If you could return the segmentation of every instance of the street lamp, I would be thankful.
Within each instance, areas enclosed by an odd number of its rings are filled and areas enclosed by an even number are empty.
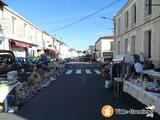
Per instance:
[[[114,19],[103,16],[101,16],[101,19],[109,20],[111,21],[114,22]],[[115,27],[114,28],[110,28],[110,29],[114,29],[115,30]],[[114,23],[115,24],[115,23]],[[114,25],[115,26],[115,25]]]
[[[112,21],[114,20],[112,18],[104,17],[106,16],[101,16],[102,19],[106,19]]]

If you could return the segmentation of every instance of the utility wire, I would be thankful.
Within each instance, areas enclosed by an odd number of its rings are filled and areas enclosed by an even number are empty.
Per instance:
[[[67,25],[61,27],[53,30],[54,32],[59,31],[61,30],[69,27],[82,21],[89,18],[90,17],[91,17],[106,9],[120,2],[121,1],[123,0],[117,0],[119,1],[115,1],[98,10],[94,12],[93,13],[86,16],[74,22]]]

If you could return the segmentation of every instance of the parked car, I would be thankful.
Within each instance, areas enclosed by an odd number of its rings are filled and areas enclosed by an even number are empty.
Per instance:
[[[113,59],[114,58],[105,58],[103,63],[102,63],[104,67],[108,68],[108,66],[109,68],[111,63]]]
[[[92,55],[88,55],[90,54],[84,56],[84,61],[86,62],[90,62],[92,59]]]
[[[123,54],[125,55],[120,55],[116,56],[113,60],[113,62],[119,62],[123,61],[129,63],[133,63],[133,64],[137,62],[145,63],[144,62],[144,56],[141,54]]]
[[[35,60],[35,64],[38,65],[49,62],[51,61],[51,57],[47,55],[45,55],[43,56],[36,59],[38,60]]]
[[[21,57],[16,57],[15,60],[16,62],[15,63],[17,67],[17,69],[21,70],[25,72],[31,72],[33,69],[34,65],[33,61],[28,60],[27,58]]]
[[[103,57],[99,58],[96,60],[103,66],[108,66],[111,62],[113,58]]]
[[[21,66],[22,65],[27,64],[27,59],[23,57],[17,57],[15,58],[16,64]]]
[[[148,78],[154,80],[155,79],[159,81],[160,83],[160,67],[158,68],[157,68],[149,70],[144,70],[143,73],[145,75],[148,77],[150,77]]]
[[[15,57],[13,52],[8,50],[0,50],[0,74],[5,74],[10,71],[15,69]]]

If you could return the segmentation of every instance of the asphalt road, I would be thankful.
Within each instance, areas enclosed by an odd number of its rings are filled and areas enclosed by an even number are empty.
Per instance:
[[[105,79],[108,78],[102,78],[97,71],[101,69],[97,65],[89,64],[78,64],[74,64],[72,67],[67,69],[64,74],[57,78],[57,80],[50,86],[42,91],[36,96],[23,106],[22,106],[18,112],[14,114],[0,113],[0,120],[26,120],[24,119],[31,120],[109,120],[107,119],[114,120],[153,120],[151,119],[159,120],[160,118],[157,114],[154,114],[154,118],[148,118],[144,115],[114,115],[110,118],[104,118],[101,113],[102,107],[107,104],[113,106],[113,108],[122,109],[127,109],[125,110],[133,109],[140,110],[146,107],[130,96],[125,94],[120,100],[117,100],[113,94],[113,90],[104,88]]]

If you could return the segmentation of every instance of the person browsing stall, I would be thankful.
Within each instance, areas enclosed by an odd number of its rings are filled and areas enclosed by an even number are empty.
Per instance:
[[[138,76],[140,76],[143,71],[143,67],[141,63],[140,62],[136,62],[134,66],[135,71],[135,75]]]

